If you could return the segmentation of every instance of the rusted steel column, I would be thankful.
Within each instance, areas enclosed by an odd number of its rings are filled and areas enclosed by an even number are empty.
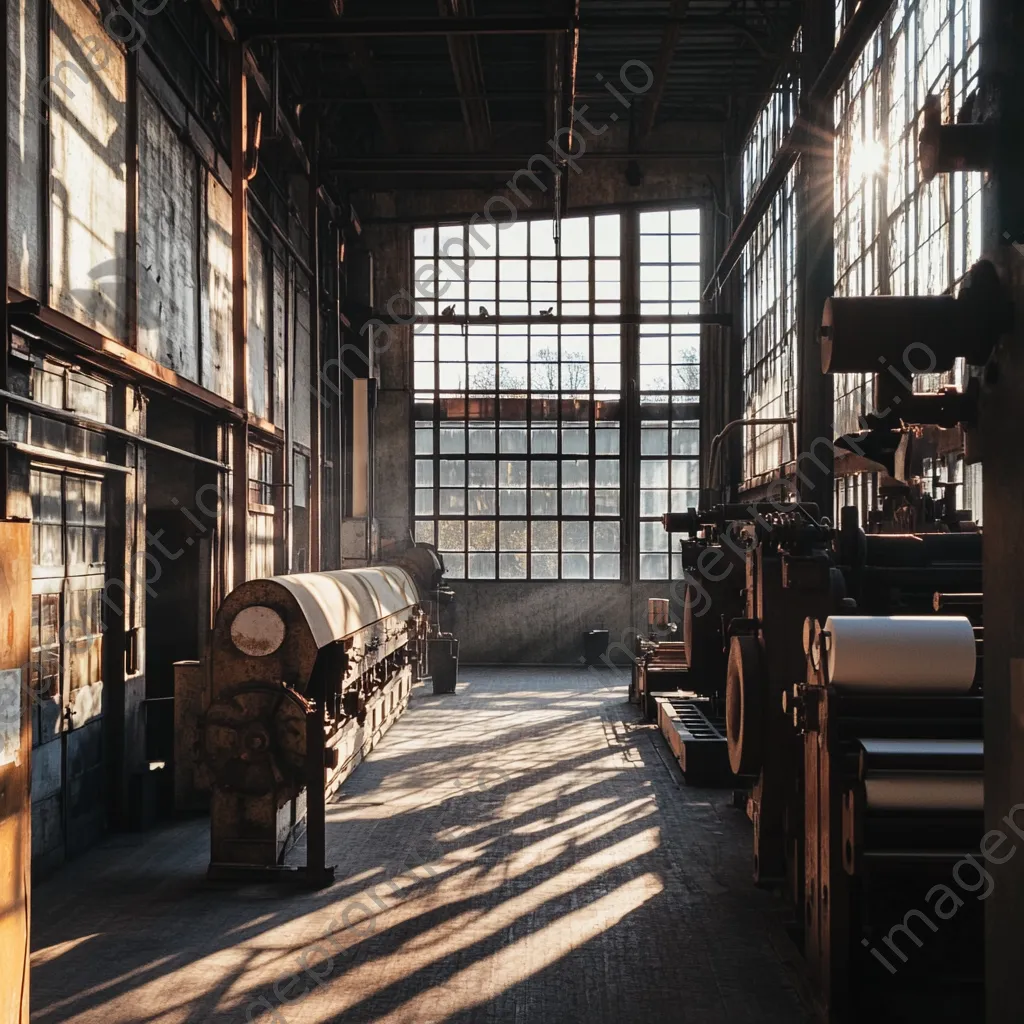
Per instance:
[[[234,404],[242,411],[248,410],[248,353],[247,349],[248,307],[247,286],[248,234],[246,161],[248,138],[247,84],[244,69],[244,44],[234,43],[231,47],[231,141],[232,211],[232,339],[234,384],[233,389]],[[231,426],[231,506],[230,555],[231,577],[229,589],[246,579],[246,549],[248,482],[247,458],[248,426],[242,422]]]

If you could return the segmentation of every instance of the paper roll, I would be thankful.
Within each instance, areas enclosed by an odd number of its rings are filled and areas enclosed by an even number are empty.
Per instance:
[[[926,772],[871,776],[864,782],[867,808],[874,811],[982,812],[984,804],[984,787],[982,774]]]
[[[826,621],[825,630],[830,634],[828,659],[829,679],[835,687],[852,691],[965,694],[971,689],[976,671],[976,647],[973,627],[965,616],[833,616]]]

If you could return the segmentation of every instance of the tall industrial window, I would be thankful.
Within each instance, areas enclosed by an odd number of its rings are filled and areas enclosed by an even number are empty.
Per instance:
[[[953,288],[980,255],[981,174],[943,174],[928,184],[921,179],[917,159],[919,123],[928,95],[940,96],[944,122],[956,121],[977,89],[980,25],[979,4],[963,0],[899,0],[868,44],[836,100],[836,292],[843,295],[898,294],[940,294]],[[839,432],[857,430],[857,417],[873,404],[872,380],[864,375],[841,375],[836,379],[836,427]],[[934,479],[964,480],[966,505],[979,510],[981,472],[954,459]],[[867,480],[849,478],[839,481],[838,502],[867,506],[874,501]],[[917,379],[918,389],[935,388],[938,379]],[[962,366],[945,382],[962,384]]]
[[[620,215],[602,214],[562,219],[558,245],[550,218],[494,224],[432,226],[414,231],[414,271],[418,310],[427,322],[416,325],[414,338],[415,440],[415,533],[417,540],[437,544],[453,579],[619,579],[622,571],[622,481],[620,427],[622,391]]]
[[[247,571],[249,580],[273,576],[275,571],[275,531],[274,454],[270,450],[251,444],[248,449],[248,507],[247,530]]]
[[[743,289],[743,385],[744,415],[749,419],[795,419],[797,407],[797,306],[798,300],[796,183],[799,164],[790,171],[744,249],[741,262]],[[744,145],[741,164],[744,205],[748,205],[768,173],[795,123],[799,99],[799,80],[793,63],[783,69],[754,123]],[[743,484],[748,488],[766,484],[795,461],[795,427],[763,424],[743,428]],[[799,33],[792,46],[796,54],[802,45]]]
[[[645,579],[681,578],[683,572],[676,539],[665,532],[659,519],[667,511],[683,511],[699,504],[699,468],[700,326],[648,319],[699,313],[701,285],[701,213],[696,209],[647,211],[639,214],[639,379],[640,420],[641,424],[639,577]]]

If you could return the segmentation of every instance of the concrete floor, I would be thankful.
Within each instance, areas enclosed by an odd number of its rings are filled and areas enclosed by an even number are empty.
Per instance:
[[[204,878],[208,855],[206,822],[186,822],[139,837],[114,836],[37,889],[33,908],[33,1021],[84,1024],[235,1024],[255,1020],[291,1024],[322,1022],[523,1022],[790,1024],[811,1021],[795,990],[795,955],[775,918],[779,903],[749,883],[749,825],[725,792],[686,788],[657,731],[639,724],[625,697],[625,676],[612,672],[465,669],[456,696],[436,697],[418,688],[411,708],[329,808],[329,862],[337,865],[337,883],[326,892],[300,893],[274,886],[212,886]]]

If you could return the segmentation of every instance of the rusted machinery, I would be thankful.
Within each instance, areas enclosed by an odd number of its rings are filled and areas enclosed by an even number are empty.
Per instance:
[[[656,717],[654,694],[686,689],[688,677],[683,641],[663,638],[674,636],[678,630],[678,624],[671,622],[669,599],[651,598],[648,602],[648,637],[637,636],[635,642],[630,697],[631,701],[640,705],[647,719]]]
[[[199,757],[211,781],[211,875],[281,871],[284,855],[305,821],[308,858],[303,876],[313,885],[329,882],[333,871],[325,863],[325,803],[406,707],[414,680],[425,671],[426,638],[432,626],[427,608],[441,596],[443,563],[434,549],[417,544],[392,565],[259,579],[243,583],[227,596],[218,612],[207,658],[209,704],[199,728]]]
[[[974,1019],[970,1010],[954,1008],[976,997],[983,971],[981,903],[977,896],[986,876],[979,851],[983,830],[983,763],[980,630],[964,617],[836,617],[806,620],[806,679],[788,696],[787,707],[802,738],[804,790],[804,890],[805,951],[810,972],[830,1020],[860,1020],[882,1008],[892,1011],[902,989],[896,980],[928,978],[929,987],[943,986],[950,1019]]]
[[[707,510],[665,515],[662,522],[667,532],[687,534],[681,542],[685,584],[682,604],[683,641],[666,641],[667,629],[652,620],[650,638],[638,642],[633,691],[639,696],[649,718],[655,719],[690,782],[727,783],[731,778],[725,731],[725,701],[728,659],[728,639],[736,623],[746,622],[747,560],[757,540],[755,525],[789,514],[814,523],[818,506],[760,503],[748,505],[721,505]],[[657,602],[667,616],[669,602]]]
[[[746,617],[731,622],[726,693],[726,726],[731,767],[737,775],[756,778],[748,808],[754,827],[753,871],[758,883],[782,880],[795,902],[803,888],[803,780],[801,744],[781,703],[795,681],[804,677],[803,623],[810,617],[822,625],[830,615],[932,615],[935,592],[980,592],[982,534],[868,535],[860,528],[856,509],[843,509],[839,531],[788,512],[756,523],[756,544],[746,557]]]

